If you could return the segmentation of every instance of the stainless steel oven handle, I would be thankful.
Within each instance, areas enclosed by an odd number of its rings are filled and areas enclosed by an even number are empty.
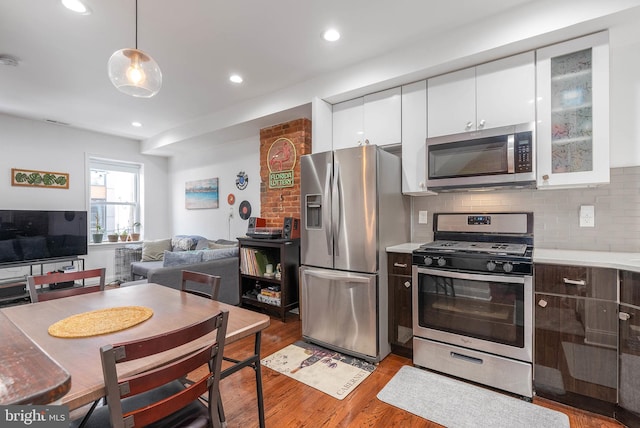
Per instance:
[[[417,270],[418,275],[421,274],[460,279],[482,281],[487,281],[503,283],[512,283],[525,284],[525,278],[520,276],[493,275],[485,274],[473,274],[460,272],[421,268],[419,266]]]

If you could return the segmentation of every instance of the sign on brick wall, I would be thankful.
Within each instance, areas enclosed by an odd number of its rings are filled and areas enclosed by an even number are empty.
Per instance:
[[[294,186],[294,170],[296,163],[296,150],[292,141],[287,138],[278,138],[270,147],[267,155],[269,172],[269,188],[286,188]]]

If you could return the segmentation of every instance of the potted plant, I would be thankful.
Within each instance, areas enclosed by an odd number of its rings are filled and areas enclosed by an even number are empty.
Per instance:
[[[139,222],[134,222],[132,226],[132,229],[133,231],[130,236],[132,241],[138,241],[140,238],[139,227],[140,229],[141,223]]]
[[[118,240],[119,235],[119,231],[115,230],[117,231],[113,231],[107,234],[107,237],[109,242],[117,242]]]
[[[129,236],[128,229],[129,228],[125,228],[122,232],[119,233],[120,239],[122,242],[126,242]]]
[[[95,229],[95,233],[92,234],[92,238],[94,243],[102,243],[103,237],[103,232],[102,227],[100,224],[99,215],[97,212],[95,215],[96,224]]]

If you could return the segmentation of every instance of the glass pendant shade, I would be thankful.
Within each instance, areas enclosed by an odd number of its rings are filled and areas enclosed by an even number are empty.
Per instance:
[[[148,98],[153,96],[160,90],[162,83],[162,73],[157,63],[148,55],[138,49],[129,48],[116,51],[110,58],[108,62],[108,71],[109,77],[114,86],[120,91],[130,96]]]

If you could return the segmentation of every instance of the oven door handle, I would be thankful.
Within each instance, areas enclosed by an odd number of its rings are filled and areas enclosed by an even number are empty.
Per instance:
[[[467,280],[486,281],[505,283],[513,283],[524,284],[525,281],[524,277],[518,276],[493,275],[489,274],[473,274],[461,272],[439,270],[422,268],[418,267],[417,272],[418,274],[424,274],[449,278],[463,279]]]

